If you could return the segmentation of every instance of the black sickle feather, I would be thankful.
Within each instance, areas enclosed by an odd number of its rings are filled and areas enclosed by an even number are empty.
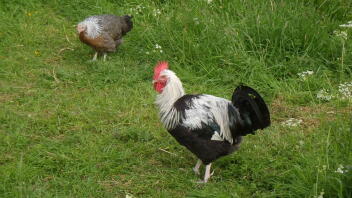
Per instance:
[[[245,127],[248,128],[246,134],[253,133],[256,129],[263,129],[271,125],[270,114],[267,106],[263,99],[254,89],[243,85],[239,85],[235,90],[232,97],[232,102],[235,107],[239,109],[240,114],[245,123]]]

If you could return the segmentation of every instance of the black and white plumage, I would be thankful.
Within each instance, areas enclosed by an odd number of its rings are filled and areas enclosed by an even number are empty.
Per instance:
[[[156,103],[159,108],[161,121],[170,134],[181,144],[197,156],[199,160],[193,170],[198,174],[201,163],[206,165],[205,175],[203,182],[207,182],[211,175],[210,171],[211,163],[221,157],[229,154],[238,149],[242,140],[242,136],[253,133],[255,130],[265,128],[270,125],[270,116],[266,105],[257,92],[250,88],[245,86],[241,86],[236,89],[233,95],[233,102],[226,99],[204,94],[194,95],[185,94],[182,84],[180,80],[173,71],[169,70],[167,62],[161,62],[155,68],[153,81],[155,90],[159,92]],[[238,105],[242,106],[239,109]]]

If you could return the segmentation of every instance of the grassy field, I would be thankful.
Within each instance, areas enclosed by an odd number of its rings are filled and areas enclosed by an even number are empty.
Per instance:
[[[314,197],[352,197],[352,104],[352,28],[342,28],[338,26],[352,20],[352,2],[348,0],[250,0],[191,0],[187,1],[145,0],[54,0],[50,1],[32,0],[0,1],[0,197],[124,197],[128,195],[135,197]],[[207,185],[194,183],[199,179],[191,169],[197,159],[174,140],[160,124],[154,101],[156,94],[151,85],[153,67],[158,60],[169,60],[171,69],[181,78],[188,93],[206,93],[229,99],[236,85],[243,83],[253,87],[261,93],[269,105],[272,117],[272,126],[265,130],[246,137],[240,151],[214,162],[215,174]],[[75,25],[87,16],[105,13],[133,14],[135,27],[125,38],[125,42],[117,53],[109,54],[107,61],[90,62],[94,52],[78,40]]]

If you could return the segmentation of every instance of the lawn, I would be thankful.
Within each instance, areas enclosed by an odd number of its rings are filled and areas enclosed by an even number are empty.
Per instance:
[[[186,1],[168,0],[26,0],[0,1],[0,197],[199,197],[298,197],[329,197],[348,198],[352,195],[352,28],[338,26],[352,20],[352,0],[250,0],[192,0]],[[175,141],[161,125],[154,101],[157,93],[152,88],[153,67],[159,59],[169,61],[171,69],[177,73],[188,93],[206,93],[229,99],[235,87],[241,83],[251,86],[260,92],[269,106],[272,122],[270,127],[253,135],[246,136],[239,151],[216,161],[213,166],[215,173],[207,185],[195,183],[199,179],[191,169],[196,162],[196,157]],[[94,54],[92,49],[80,42],[76,32],[76,24],[88,16],[107,13],[119,15],[133,14],[134,28],[127,35],[117,53],[109,54],[106,62],[100,58],[94,62],[90,61]]]

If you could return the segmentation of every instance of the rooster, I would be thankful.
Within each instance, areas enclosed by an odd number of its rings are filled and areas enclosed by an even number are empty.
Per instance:
[[[126,16],[104,15],[100,15],[96,16],[92,16],[87,18],[81,22],[77,26],[77,30],[79,35],[79,39],[84,43],[90,46],[95,50],[95,54],[93,58],[94,62],[97,58],[98,54],[103,54],[105,62],[106,58],[107,52],[115,52],[117,47],[123,42],[122,37],[128,33],[133,27],[132,16],[124,15]]]
[[[242,85],[236,88],[232,97],[232,101],[211,95],[201,94],[195,95],[185,94],[182,84],[180,80],[173,71],[169,70],[167,62],[159,62],[154,69],[153,84],[154,88],[158,93],[155,104],[159,107],[159,113],[162,124],[175,139],[199,158],[193,170],[196,174],[200,174],[199,169],[202,163],[205,165],[205,170],[204,179],[199,182],[206,183],[213,174],[210,171],[212,162],[221,157],[229,154],[238,149],[242,140],[242,137],[248,134],[253,134],[258,129],[264,129],[270,125],[270,115],[267,106],[261,96],[253,89],[247,86]]]

